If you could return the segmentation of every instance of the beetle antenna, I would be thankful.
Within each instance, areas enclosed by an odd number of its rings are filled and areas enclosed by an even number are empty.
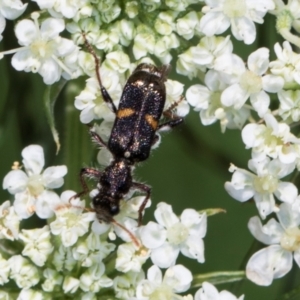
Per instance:
[[[118,222],[114,219],[112,219],[111,223],[112,223],[117,226],[124,230],[130,237],[132,241],[135,245],[136,247],[140,248],[141,246],[141,245],[134,234],[130,231],[123,225]]]

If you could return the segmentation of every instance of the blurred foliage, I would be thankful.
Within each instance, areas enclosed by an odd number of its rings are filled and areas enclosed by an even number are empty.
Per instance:
[[[237,130],[233,131],[227,130],[225,134],[221,134],[219,124],[207,127],[201,125],[198,113],[191,111],[184,124],[163,135],[162,142],[159,148],[153,151],[149,159],[135,169],[135,178],[152,186],[152,207],[146,211],[144,223],[153,218],[153,212],[157,203],[163,201],[172,204],[175,212],[179,215],[184,208],[202,210],[208,208],[224,208],[228,213],[209,217],[207,237],[205,239],[205,255],[206,261],[203,265],[181,257],[179,261],[191,269],[194,274],[218,271],[226,271],[243,269],[249,256],[261,246],[256,244],[247,228],[248,219],[257,213],[254,202],[240,203],[230,198],[224,189],[224,182],[231,178],[228,168],[231,162],[240,167],[247,168],[247,162],[250,157],[250,151],[246,150],[241,140],[241,133]],[[10,57],[6,57],[0,61],[0,158],[0,178],[4,177],[10,169],[14,161],[21,161],[21,149],[30,144],[38,144],[44,147],[47,166],[65,164],[69,169],[63,189],[82,190],[79,181],[79,171],[82,166],[94,166],[96,150],[89,139],[88,128],[79,122],[79,112],[74,107],[74,98],[84,86],[85,78],[69,82],[57,100],[55,107],[55,122],[60,136],[61,150],[56,156],[56,149],[46,117],[43,101],[43,96],[46,88],[38,74],[18,72],[10,66]],[[245,294],[247,299],[277,299],[278,295],[290,290],[299,279],[298,267],[282,279],[274,281],[272,287],[259,287],[248,281],[218,286],[219,290],[228,289],[238,295]],[[275,31],[274,18],[267,15],[264,25],[258,27],[258,43],[248,46],[236,41],[234,51],[245,59],[255,49],[264,46],[269,48],[274,59],[273,45],[279,38]],[[10,22],[0,46],[5,50],[18,47],[13,34],[13,24]],[[188,79],[175,75],[175,66],[169,77],[189,84]],[[5,191],[0,190],[1,202],[14,198]]]

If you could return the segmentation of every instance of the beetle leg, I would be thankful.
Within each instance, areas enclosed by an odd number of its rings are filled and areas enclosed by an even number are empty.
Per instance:
[[[98,170],[93,168],[82,168],[79,176],[81,184],[84,190],[76,194],[69,199],[69,202],[71,202],[71,200],[81,197],[83,195],[87,194],[89,191],[89,189],[85,180],[85,177],[88,177],[99,180],[100,177],[102,173]]]
[[[111,98],[109,94],[105,88],[102,84],[100,73],[100,61],[95,52],[93,48],[86,38],[85,33],[83,33],[82,32],[85,43],[85,44],[87,48],[93,57],[94,58],[96,67],[95,66],[96,75],[100,88],[103,99],[107,104],[112,111],[112,112],[116,114],[117,110],[117,109]]]
[[[132,182],[132,188],[135,188],[140,190],[146,193],[145,199],[143,201],[139,208],[138,213],[139,214],[138,221],[138,226],[141,226],[142,222],[143,215],[142,214],[150,197],[151,192],[151,188],[148,186],[144,184],[135,182]]]

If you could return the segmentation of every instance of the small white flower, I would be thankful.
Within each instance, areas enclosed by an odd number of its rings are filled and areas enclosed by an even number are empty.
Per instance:
[[[56,287],[57,286],[61,286],[61,285],[63,281],[63,276],[56,271],[48,268],[43,271],[43,276],[45,279],[42,285],[43,290],[46,292],[53,292]]]
[[[52,14],[56,15],[60,14],[64,17],[68,19],[75,17],[79,10],[83,8],[85,4],[89,1],[85,0],[68,1],[52,0],[46,0],[48,1],[42,0],[32,0],[37,3],[41,10],[46,9],[47,9],[52,12]]]
[[[266,48],[260,48],[249,55],[247,62],[247,68],[246,68],[242,59],[235,55],[231,54],[226,54],[218,57],[215,65],[215,69],[225,74],[224,77],[232,77],[229,88],[228,86],[222,93],[221,98],[222,104],[226,106],[234,106],[235,109],[240,109],[245,103],[249,97],[252,105],[261,118],[267,112],[270,102],[270,97],[266,92],[276,93],[283,88],[284,80],[279,76],[264,74],[267,72],[269,63],[269,50]],[[227,66],[230,61],[235,64]]]
[[[203,33],[208,36],[212,36],[216,34],[220,34],[227,30],[231,26],[232,33],[237,40],[241,40],[248,44],[252,44],[256,36],[256,31],[254,23],[263,23],[263,18],[268,11],[274,9],[276,4],[271,0],[263,0],[258,3],[251,0],[232,0],[228,1],[222,0],[210,1],[212,0],[206,0],[206,5],[202,10],[205,14],[200,21],[200,27]]]
[[[300,91],[298,90],[282,90],[278,92],[278,98],[280,102],[280,106],[278,112],[281,117],[288,123],[294,122],[298,122],[300,119]]]
[[[194,3],[199,1],[191,0],[165,0],[165,5],[167,6],[173,10],[180,12],[184,12],[189,5],[194,2]],[[159,2],[158,0],[157,2]]]
[[[188,50],[183,53],[179,54],[178,57],[176,64],[176,69],[177,73],[181,74],[188,77],[190,80],[195,77],[197,76],[199,68],[203,73],[205,71],[205,67],[203,67],[197,68],[193,60],[191,48],[188,49]]]
[[[198,16],[196,12],[195,11],[191,11],[183,17],[176,20],[176,30],[178,34],[182,36],[186,39],[188,40],[192,38],[194,35],[194,30],[198,22]]]
[[[165,109],[167,109],[171,106],[176,102],[178,103],[175,109],[177,115],[181,117],[182,117],[186,116],[189,112],[189,106],[186,100],[185,99],[181,99],[183,96],[184,85],[180,82],[168,79],[165,83],[166,89],[166,98]]]
[[[130,272],[131,271],[136,272],[140,272],[142,266],[150,256],[150,251],[147,249],[143,247],[137,249],[133,243],[124,243],[126,244],[122,244],[118,247],[117,254],[116,265],[116,269],[124,273]]]
[[[154,23],[154,27],[157,32],[162,35],[170,35],[175,28],[175,22],[174,20],[177,14],[175,12],[171,11],[167,11],[165,12],[161,12],[156,18]]]
[[[10,206],[10,202],[9,201],[5,201],[0,207],[0,239],[6,239],[13,240],[18,238],[19,230],[20,219],[16,213],[14,209],[14,207]]]
[[[300,266],[300,245],[299,241],[300,233],[299,227],[300,223],[300,212],[299,207],[300,199],[299,196],[294,204],[284,203],[280,205],[280,209],[277,215],[279,222],[272,218],[264,225],[262,225],[258,217],[251,218],[248,224],[249,230],[256,239],[269,246],[260,250],[253,255],[248,262],[246,268],[246,275],[250,280],[259,285],[267,286],[271,284],[274,279],[283,277],[285,275],[291,270],[293,262],[293,257],[299,268]],[[294,205],[298,206],[297,210],[295,209]]]
[[[207,219],[205,214],[200,214],[192,209],[185,209],[179,219],[173,212],[171,206],[165,203],[159,203],[155,212],[155,217],[158,223],[150,222],[145,226],[140,229],[140,235],[143,245],[150,249],[151,249],[151,259],[153,263],[161,268],[167,268],[175,264],[179,252],[190,258],[197,259],[197,261],[203,263],[204,261],[204,247],[203,238],[206,233],[206,223]]]
[[[94,43],[95,47],[106,52],[111,52],[115,46],[119,43],[119,36],[118,32],[111,31],[101,30],[98,36],[98,37]]]
[[[27,256],[38,266],[42,267],[45,263],[48,257],[52,252],[54,248],[51,243],[51,237],[50,233],[49,226],[45,226],[42,228],[27,230],[23,229],[21,234],[19,234],[19,238],[26,244],[22,252],[22,255]]]
[[[75,193],[71,191],[64,191],[61,196],[61,201],[60,205],[56,207],[55,211],[56,219],[52,222],[50,224],[51,233],[55,235],[60,235],[62,243],[65,247],[69,247],[73,245],[77,242],[78,238],[88,232],[90,222],[95,219],[95,212],[90,212],[82,213],[85,206],[85,202],[77,198],[72,200],[70,204],[69,200]]]
[[[14,280],[18,287],[21,288],[27,289],[31,287],[36,285],[39,282],[40,278],[38,270],[35,266],[29,263],[29,261],[20,255],[14,255],[16,256],[12,256],[8,261],[10,266],[11,273],[10,271],[10,278]]]
[[[180,44],[178,39],[176,35],[173,33],[172,34],[163,36],[163,37],[157,40],[154,49],[154,55],[164,64],[168,64],[172,60],[172,56],[169,51],[173,48],[178,48]]]
[[[164,277],[162,277],[162,273],[160,269],[154,264],[152,267],[148,269],[147,275],[147,279],[142,280],[138,285],[136,290],[136,294],[137,298],[141,300],[154,299],[180,299],[180,296],[175,293],[181,293],[189,289],[192,279],[192,274],[188,269],[181,265],[176,265],[166,270]]]
[[[10,266],[9,261],[3,258],[1,254],[0,255],[0,284],[1,286],[8,282],[9,281],[8,277],[9,277],[10,270]],[[2,299],[1,297],[0,295],[0,299]]]
[[[102,262],[95,264],[92,266],[80,276],[80,287],[83,291],[88,292],[96,293],[100,291],[102,287],[103,288],[111,287],[113,285],[113,281],[105,275],[105,265]]]
[[[96,119],[103,119],[107,121],[113,121],[115,117],[113,113],[110,109],[108,104],[104,101],[100,89],[99,84],[96,78],[92,77],[87,80],[85,89],[77,96],[75,98],[75,102],[74,104],[77,109],[81,110],[80,119],[81,123],[87,124]],[[117,106],[122,93],[122,89],[117,72],[105,68],[101,68],[100,73],[102,80],[103,85],[114,101],[115,105]]]
[[[120,299],[133,299],[135,292],[136,287],[139,282],[145,279],[145,276],[143,271],[139,272],[127,272],[124,274],[120,276],[116,276],[113,281],[113,285],[115,293],[115,296]]]
[[[11,51],[3,52],[1,55],[15,53],[12,58],[12,64],[15,69],[19,71],[23,70],[26,72],[37,72],[42,76],[45,83],[49,85],[59,80],[62,75],[65,79],[69,79],[73,77],[76,72],[78,76],[78,68],[76,56],[78,55],[79,49],[74,43],[73,41],[60,37],[59,34],[64,30],[65,26],[62,19],[49,18],[43,21],[40,28],[37,19],[37,13],[33,14],[34,21],[26,19],[23,20],[18,23],[15,28],[15,33],[18,39],[19,43],[22,47]]]
[[[254,200],[260,215],[263,219],[272,212],[279,211],[275,204],[274,194],[280,200],[286,202],[291,203],[296,199],[298,191],[295,185],[289,182],[280,181],[280,179],[291,173],[294,169],[294,164],[284,164],[277,160],[270,161],[269,157],[264,159],[263,161],[258,161],[251,159],[248,164],[249,169],[256,173],[256,175],[246,170],[231,166],[231,170],[234,172],[231,181],[225,183],[225,188],[230,195],[235,199],[241,202],[245,202],[253,197]]]
[[[23,149],[22,154],[23,160],[22,160],[26,173],[19,169],[10,171],[5,177],[3,181],[3,188],[8,190],[11,194],[15,194],[14,208],[19,217],[23,218],[28,218],[35,212],[41,218],[48,218],[52,216],[54,206],[58,204],[59,200],[58,196],[54,192],[47,190],[61,187],[64,182],[63,177],[67,172],[66,166],[49,167],[42,172],[44,165],[44,155],[42,147],[38,145],[31,145]]]
[[[294,163],[299,156],[298,150],[298,146],[300,143],[300,139],[296,138],[290,131],[290,127],[285,123],[279,123],[273,115],[269,113],[264,115],[265,124],[248,124],[243,128],[242,133],[242,138],[247,148],[252,148],[252,157],[260,160],[268,156],[274,159],[278,158],[281,162],[287,164]]]
[[[147,55],[147,53],[151,54],[154,52],[155,42],[155,38],[152,33],[150,29],[145,32],[139,32],[134,38],[134,43],[132,49],[133,54],[135,58],[135,59],[139,59]]]
[[[195,295],[194,300],[242,300],[244,299],[244,295],[243,295],[238,298],[236,297],[231,293],[225,290],[223,290],[220,292],[216,289],[214,285],[213,285],[208,282],[203,282],[202,287],[197,291]]]
[[[129,46],[129,45],[135,36],[135,26],[133,22],[125,19],[122,19],[118,24],[119,36],[121,44],[125,46]]]
[[[73,256],[72,249],[71,247],[65,247],[61,244],[58,249],[54,252],[52,262],[55,267],[57,271],[65,271],[65,270],[69,271],[73,270],[73,269],[77,263]]]
[[[75,293],[78,289],[80,285],[80,280],[71,276],[66,276],[64,279],[62,288],[63,288],[64,293],[71,293],[71,294]]]
[[[222,104],[221,99],[221,94],[227,85],[223,82],[219,72],[213,70],[209,70],[206,74],[204,79],[206,86],[198,84],[190,86],[186,93],[186,97],[189,104],[195,107],[195,111],[200,111],[200,117],[202,124],[206,126],[214,123],[218,120],[220,120],[221,129],[224,134],[226,128],[232,129],[241,128],[244,124],[249,116],[250,113],[248,108],[244,107],[240,109],[236,109],[232,106],[226,106]]]
[[[130,64],[130,60],[128,55],[121,51],[115,51],[107,54],[104,62],[103,63],[103,67],[104,67],[110,70],[115,71],[121,74],[125,73],[128,69],[129,71],[131,66]]]
[[[110,6],[108,9],[104,10],[101,14],[101,20],[106,23],[111,23],[120,15],[121,11],[122,10],[120,6],[116,4],[115,5],[111,5],[115,2],[104,2],[100,1],[98,7],[99,11],[102,11],[102,4],[105,8],[106,7],[108,3]]]
[[[296,82],[300,85],[300,54],[293,52],[292,47],[288,41],[283,42],[283,47],[281,47],[279,43],[275,44],[274,48],[277,58],[277,60],[270,62],[269,67],[272,74],[283,77],[285,83],[291,83]]]
[[[136,1],[129,1],[131,2],[126,2],[126,6],[125,11],[129,18],[133,19],[134,18],[135,18],[139,11],[139,9],[138,2]]]
[[[105,258],[116,248],[115,244],[109,243],[105,241],[100,239],[100,235],[91,232],[85,240],[78,243],[74,246],[72,250],[74,259],[81,262],[81,265],[85,267],[91,267],[93,264],[101,262]]]
[[[206,36],[200,39],[199,44],[195,46],[190,48],[192,57],[192,61],[199,70],[205,70],[204,67],[210,69],[214,68],[215,63],[218,57],[222,56],[225,54],[231,54],[233,49],[233,45],[230,39],[230,36],[224,37],[218,37],[214,36],[210,37]]]
[[[42,292],[31,289],[26,289],[24,288],[20,293],[18,296],[17,300],[29,300],[27,299],[34,300],[41,300],[45,299],[45,295]]]

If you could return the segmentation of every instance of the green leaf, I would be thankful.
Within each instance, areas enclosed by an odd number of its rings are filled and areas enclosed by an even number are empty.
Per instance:
[[[68,80],[62,79],[60,81],[46,88],[44,96],[44,102],[47,120],[50,126],[51,131],[53,136],[53,138],[56,144],[56,148],[57,148],[56,154],[60,151],[60,146],[59,135],[55,127],[54,107],[57,99],[65,85],[67,81]]]
[[[192,287],[200,287],[204,281],[207,281],[215,285],[224,283],[228,283],[242,280],[246,278],[245,276],[245,272],[243,271],[221,271],[217,272],[213,272],[204,274],[194,275],[194,278],[192,283]]]

